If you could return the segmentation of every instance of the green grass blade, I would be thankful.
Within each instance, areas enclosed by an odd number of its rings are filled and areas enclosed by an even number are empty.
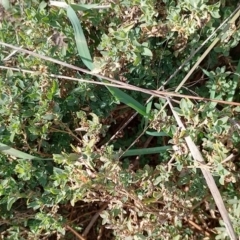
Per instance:
[[[0,143],[0,152],[2,152],[2,153],[16,157],[20,159],[31,160],[35,159],[36,160],[53,160],[49,158],[48,159],[44,159],[36,157],[31,155],[15,149],[9,146],[2,143]]]
[[[240,61],[239,59],[238,63],[235,73],[233,77],[233,81],[234,87],[232,87],[232,97],[227,99],[229,101],[233,101],[233,97],[236,96],[236,91],[238,83],[239,85],[240,73]],[[238,99],[239,101],[239,98]]]
[[[132,156],[143,155],[154,154],[164,152],[167,150],[172,148],[172,146],[163,146],[161,147],[146,148],[140,149],[134,149],[128,150],[125,154],[124,152],[123,157]]]
[[[79,20],[76,14],[70,5],[68,8],[67,6],[67,15],[71,22],[74,29],[76,43],[78,51],[79,54],[83,62],[87,67],[88,69],[93,70],[94,66],[93,67],[93,63],[87,43]],[[146,111],[145,107],[129,95],[117,88],[111,87],[107,87],[114,97],[115,97],[121,102],[127,105],[135,110],[140,114],[144,116],[146,115]]]
[[[147,134],[151,136],[157,136],[155,137],[164,136],[170,136],[164,132],[160,132],[154,131],[156,132],[146,131]]]
[[[83,30],[81,26],[80,21],[77,16],[75,12],[70,5],[67,8],[67,15],[69,19],[70,20],[74,30],[75,38],[76,43],[78,52],[84,64],[91,70],[93,69],[93,63],[89,50]]]
[[[112,94],[114,96],[121,102],[127,105],[135,110],[140,114],[144,116],[146,116],[147,115],[145,107],[129,95],[117,88],[111,87],[107,87],[108,89]]]
[[[239,60],[236,71],[234,76],[234,80],[238,80],[240,75],[240,60]]]

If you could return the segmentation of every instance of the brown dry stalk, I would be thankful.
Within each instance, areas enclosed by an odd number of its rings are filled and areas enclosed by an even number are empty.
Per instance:
[[[227,211],[220,193],[215,182],[213,177],[210,172],[206,169],[204,168],[200,168],[207,184],[210,191],[216,204],[224,222],[226,229],[231,240],[237,240],[237,237],[235,233],[230,219]],[[189,135],[185,139],[192,156],[194,160],[198,163],[204,164],[205,162],[199,150]],[[174,110],[170,100],[168,99],[167,98],[168,103],[175,118],[177,122],[179,127],[183,130],[187,130],[186,129],[180,118],[176,112]]]
[[[76,231],[68,225],[67,224],[66,229],[67,229],[71,231],[79,240],[87,240],[83,237]]]
[[[16,47],[10,44],[4,43],[0,41],[0,45],[2,45],[19,51],[33,56],[39,58],[70,68],[88,74],[95,76],[102,79],[107,80],[111,82],[116,83],[118,88],[122,88],[141,92],[157,97],[165,98],[166,96],[171,97],[175,97],[192,99],[206,101],[210,101],[224,104],[231,105],[240,106],[240,103],[236,102],[226,101],[214,99],[205,98],[194,96],[179,94],[177,93],[164,91],[150,90],[134,86],[114,79],[97,74],[92,72],[61,61],[58,60],[50,57],[35,53],[31,51],[18,47]],[[91,83],[97,84],[101,84],[99,82],[93,81],[91,81]],[[61,78],[63,76],[59,75],[55,75],[55,77]],[[68,78],[64,77],[67,79],[77,80],[77,78]],[[112,85],[105,83],[101,83],[103,85],[107,85],[112,86]],[[79,78],[78,81],[82,81]]]
[[[97,220],[100,214],[103,210],[107,208],[108,204],[109,203],[106,203],[102,204],[102,205],[99,211],[96,213],[95,214],[92,218],[90,222],[86,228],[83,233],[83,236],[87,236],[88,232],[89,232],[93,225]]]

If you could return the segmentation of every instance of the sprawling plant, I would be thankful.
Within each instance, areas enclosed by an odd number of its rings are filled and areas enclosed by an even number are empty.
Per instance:
[[[212,99],[239,103],[239,87],[240,61],[235,57],[239,47],[240,32],[238,19],[224,27],[217,29],[220,24],[234,12],[238,2],[195,0],[174,1],[136,0],[66,2],[6,1],[0,3],[0,55],[1,59],[0,97],[0,197],[0,233],[2,239],[86,239],[173,239],[227,239],[228,234],[200,170],[205,167],[214,177],[230,217],[235,233],[240,236],[240,225],[239,166],[238,162],[240,133],[239,120],[240,107],[208,100]],[[186,130],[180,129],[164,97],[149,99],[146,93],[119,89],[125,82],[146,89],[176,90],[183,94],[209,98],[200,101],[187,98],[173,99],[175,111],[184,123]],[[204,165],[193,161],[185,139],[189,135],[200,150],[206,161]],[[181,81],[197,62],[198,67],[185,83]],[[116,79],[119,85],[108,86],[107,77]],[[124,128],[124,124],[135,113],[140,114]],[[1,43],[5,43],[20,47],[16,50],[5,47]],[[76,68],[68,68],[66,63],[87,70],[83,72]],[[203,57],[205,48],[213,49],[207,56]],[[85,80],[92,80],[107,84],[101,86]],[[29,50],[28,55],[20,49]],[[193,53],[200,46],[200,51]]]

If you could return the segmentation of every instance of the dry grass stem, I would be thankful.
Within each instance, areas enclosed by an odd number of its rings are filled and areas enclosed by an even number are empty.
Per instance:
[[[237,237],[235,233],[230,219],[227,211],[220,193],[213,178],[211,174],[208,170],[204,168],[200,168],[202,172],[207,184],[210,191],[218,208],[226,227],[226,229],[231,240],[237,240]],[[202,164],[205,162],[200,152],[197,147],[192,140],[191,137],[188,136],[184,138],[186,142],[193,158],[196,162],[198,162]],[[176,112],[175,112],[171,103],[169,99],[168,98],[168,103],[175,118],[179,127],[183,130],[187,130],[186,129],[180,118]]]

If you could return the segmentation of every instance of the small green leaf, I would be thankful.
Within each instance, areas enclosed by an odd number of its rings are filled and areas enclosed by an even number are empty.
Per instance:
[[[185,0],[185,1],[190,3],[192,6],[192,7],[196,9],[197,7],[198,9],[198,7],[201,2],[201,0],[186,0],[188,1]]]
[[[175,235],[177,236],[173,237],[173,240],[177,240],[181,239],[181,235]]]
[[[48,2],[43,1],[39,4],[39,9],[40,11],[44,10],[45,7],[46,9],[47,3]]]
[[[178,162],[177,166],[176,166],[178,171],[181,172],[183,168],[183,165],[179,163]]]
[[[45,114],[43,117],[42,115],[42,119],[47,120],[53,120],[55,116],[53,115],[55,114],[49,113]]]
[[[32,202],[28,203],[27,201],[27,204],[28,208],[33,208],[31,209],[36,210],[40,208],[42,206],[36,201],[34,202]]]
[[[220,175],[219,182],[220,184],[224,186],[224,180],[225,176],[223,174],[221,177]]]
[[[7,72],[6,76],[8,77],[6,78],[11,78],[13,75],[13,71],[10,69],[8,69]]]
[[[18,197],[13,197],[9,196],[7,202],[7,209],[9,212],[14,202],[16,202],[18,199]]]
[[[214,77],[214,74],[213,73],[208,71],[204,69],[202,69],[203,72],[207,77],[212,78]]]
[[[130,23],[132,24],[129,24],[125,26],[124,26],[122,30],[127,33],[135,26],[135,23]]]
[[[142,55],[152,57],[153,55],[150,49],[145,47],[143,49]]]
[[[209,11],[212,16],[212,17],[216,18],[220,18],[221,17],[219,13],[219,9],[220,7],[221,1],[218,2],[212,5],[208,6],[207,5],[207,10]]]
[[[126,40],[128,36],[129,35],[125,32],[121,30],[120,30],[116,32],[114,32],[114,37],[118,40]]]
[[[184,112],[188,109],[186,99],[184,98],[182,98],[180,102],[180,107]]]
[[[66,173],[64,170],[56,167],[54,167],[53,170],[54,174],[61,175],[65,175]]]
[[[158,177],[154,180],[153,185],[156,186],[162,181],[162,177],[160,176]]]
[[[230,117],[226,116],[224,117],[223,117],[217,120],[214,125],[217,126],[217,125],[222,126],[226,124],[229,119],[229,118]]]
[[[31,167],[29,160],[28,162],[26,161],[22,162],[21,160],[17,161],[20,162],[16,165],[15,169],[15,173],[19,176],[18,177],[24,180],[25,181],[27,181],[31,179]]]

